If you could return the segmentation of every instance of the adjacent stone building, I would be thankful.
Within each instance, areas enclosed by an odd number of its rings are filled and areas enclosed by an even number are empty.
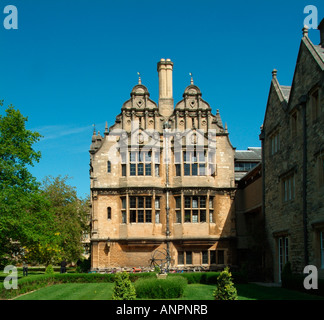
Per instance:
[[[106,125],[104,134],[94,131],[90,151],[90,169],[92,212],[91,229],[91,257],[93,270],[108,270],[113,268],[152,267],[152,258],[159,264],[163,259],[165,268],[191,269],[198,267],[210,270],[236,264],[236,233],[234,200],[235,192],[234,157],[235,151],[230,142],[227,128],[223,124],[218,110],[213,115],[210,105],[202,99],[202,94],[191,78],[191,84],[184,89],[183,99],[174,106],[172,81],[173,63],[168,59],[162,59],[157,65],[159,84],[159,99],[158,104],[151,100],[148,89],[140,81],[132,89],[129,100],[124,103],[112,126]]]
[[[302,272],[305,266],[311,264],[317,266],[320,276],[324,277],[324,128],[324,19],[319,26],[321,37],[321,45],[314,45],[308,37],[308,29],[304,27],[293,79],[291,86],[280,86],[277,76],[277,71],[273,69],[270,89],[261,136],[263,152],[264,195],[263,205],[264,209],[266,231],[271,250],[274,281],[280,281],[280,274],[286,262],[290,262],[294,272]]]

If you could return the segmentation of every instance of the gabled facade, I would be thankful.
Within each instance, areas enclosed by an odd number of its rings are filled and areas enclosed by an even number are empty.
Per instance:
[[[234,203],[235,186],[234,169],[234,149],[230,142],[227,128],[223,126],[219,111],[214,116],[208,103],[202,99],[202,92],[193,82],[185,89],[182,100],[174,107],[172,81],[173,63],[169,60],[161,59],[157,66],[159,78],[159,99],[158,104],[151,100],[148,89],[142,84],[140,79],[131,92],[131,98],[123,104],[120,113],[111,127],[106,126],[104,135],[94,132],[90,149],[90,171],[92,207],[91,256],[93,270],[109,270],[113,268],[151,267],[152,258],[157,254],[164,261],[167,268],[192,269],[196,267],[208,269],[216,269],[228,264],[235,265],[236,261],[235,243],[236,237]]]
[[[281,272],[286,262],[290,262],[294,272],[302,272],[305,266],[311,264],[317,266],[320,277],[324,276],[324,167],[324,44],[323,39],[324,25],[323,20],[319,27],[321,34],[321,45],[314,45],[308,37],[308,29],[304,27],[292,84],[291,86],[283,86],[279,84],[276,69],[272,73],[272,78],[263,126],[260,138],[262,142],[263,153],[264,201],[265,226],[273,260],[273,276],[275,281],[281,281]]]

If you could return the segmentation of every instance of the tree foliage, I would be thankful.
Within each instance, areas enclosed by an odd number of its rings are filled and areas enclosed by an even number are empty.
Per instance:
[[[43,190],[46,199],[50,202],[54,217],[57,235],[57,239],[56,243],[60,249],[60,258],[63,258],[68,261],[72,261],[76,262],[81,256],[84,250],[82,240],[84,233],[89,233],[89,198],[81,199],[78,198],[76,188],[67,183],[69,176],[61,177],[62,176],[54,177],[49,176],[44,179],[41,189]]]
[[[129,278],[129,277],[128,273],[124,272],[118,272],[115,277],[115,284],[112,297],[113,300],[135,300],[136,296],[136,292],[135,288]]]
[[[34,150],[34,144],[42,137],[39,133],[26,129],[27,118],[11,105],[5,111],[4,115],[0,115],[0,265],[8,264],[12,260],[28,259],[29,262],[43,263],[47,265],[59,262],[63,258],[70,261],[77,261],[81,256],[83,249],[81,241],[83,233],[88,227],[88,216],[89,210],[88,199],[78,199],[75,188],[67,185],[67,177],[47,177],[41,185],[29,171],[29,167],[40,161],[41,155],[39,151]],[[0,109],[3,105],[3,101],[0,101]]]
[[[215,298],[215,300],[237,300],[238,296],[237,295],[237,291],[232,280],[232,275],[230,272],[228,267],[226,267],[220,274],[217,279],[217,286],[213,293],[213,295]]]
[[[41,243],[48,242],[48,237],[53,226],[53,217],[49,210],[49,203],[42,195],[39,189],[39,184],[29,171],[28,167],[33,165],[40,160],[40,152],[34,150],[33,146],[40,138],[41,134],[26,129],[25,125],[28,119],[18,111],[11,104],[5,111],[5,115],[0,115],[0,264],[5,264],[14,256],[19,258],[22,247],[27,247],[34,243]],[[3,107],[3,100],[0,104]]]

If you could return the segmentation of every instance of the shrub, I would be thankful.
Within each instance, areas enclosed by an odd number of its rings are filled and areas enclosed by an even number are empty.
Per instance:
[[[81,273],[86,273],[90,271],[91,267],[91,258],[87,258],[89,259],[85,259],[78,261],[78,262],[76,270],[76,272]]]
[[[148,279],[140,279],[137,281],[135,283],[136,294],[138,298],[163,299],[167,299],[178,298],[182,296],[187,285],[187,281],[184,277],[180,276],[176,276],[170,277],[169,276],[165,279],[150,278]]]
[[[213,293],[213,295],[215,298],[215,300],[237,300],[238,296],[237,295],[237,291],[232,280],[232,275],[229,271],[229,267],[226,267],[220,274],[217,280],[217,286]]]
[[[131,281],[130,281],[128,273],[124,272],[120,273],[117,273],[115,277],[115,285],[112,297],[113,300],[135,300],[136,296],[136,292],[134,287]]]
[[[46,268],[45,273],[46,274],[50,275],[54,274],[54,270],[52,265],[48,265]]]

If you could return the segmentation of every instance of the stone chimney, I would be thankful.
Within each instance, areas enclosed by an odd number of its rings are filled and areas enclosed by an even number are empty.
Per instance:
[[[324,18],[323,18],[318,27],[318,28],[320,31],[320,44],[323,49],[324,47]]]
[[[167,118],[170,117],[173,112],[174,105],[173,94],[173,86],[172,82],[173,82],[172,76],[173,68],[173,62],[169,59],[162,59],[157,63],[157,68],[159,79],[159,111],[161,115]]]

